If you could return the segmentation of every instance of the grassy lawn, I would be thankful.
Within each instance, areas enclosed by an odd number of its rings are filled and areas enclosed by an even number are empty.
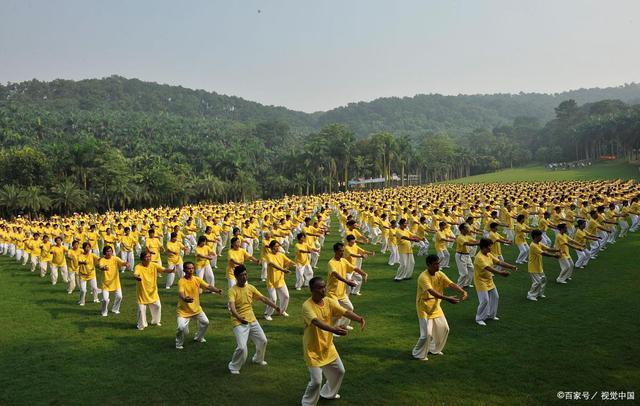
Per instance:
[[[615,161],[595,162],[592,166],[575,169],[553,171],[543,166],[529,166],[518,168],[510,169],[453,180],[447,183],[482,183],[505,182],[532,181],[553,181],[576,180],[613,179],[619,178],[624,180],[631,179],[640,179],[640,174],[639,167],[627,163],[620,160]]]
[[[428,362],[413,361],[410,352],[419,334],[415,311],[415,277],[424,267],[424,257],[417,257],[417,270],[412,281],[393,283],[394,268],[386,264],[387,257],[378,255],[366,261],[365,268],[371,274],[362,296],[352,299],[357,312],[367,317],[367,329],[337,340],[337,347],[347,370],[339,404],[400,405],[446,404],[539,404],[557,401],[557,391],[638,391],[640,379],[640,351],[638,346],[640,303],[637,294],[640,278],[637,264],[627,255],[640,247],[640,236],[636,234],[617,242],[584,270],[578,270],[569,285],[548,284],[546,299],[536,303],[524,300],[530,281],[525,268],[510,277],[496,279],[501,298],[498,312],[501,320],[482,328],[473,322],[478,298],[472,290],[468,301],[457,305],[443,305],[451,330],[444,356],[432,356]],[[309,377],[301,354],[302,332],[301,305],[309,293],[292,290],[289,318],[275,317],[273,322],[260,321],[269,340],[265,368],[248,363],[237,377],[229,374],[226,366],[236,345],[223,298],[209,294],[201,300],[211,322],[204,345],[187,340],[183,351],[174,349],[176,286],[166,292],[162,284],[163,326],[139,331],[135,330],[135,286],[129,272],[123,277],[124,299],[120,315],[101,318],[98,304],[88,302],[86,307],[77,306],[77,295],[68,296],[62,284],[54,286],[5,257],[0,258],[0,386],[0,404],[239,404],[298,405]],[[325,244],[318,274],[325,275],[330,248],[338,236],[334,229]],[[551,282],[559,272],[557,260],[546,258],[545,268]],[[250,279],[265,294],[265,285],[258,280],[258,268],[252,264]],[[506,248],[505,258],[513,262],[517,250]],[[457,273],[454,262],[446,272],[454,281]],[[227,285],[217,270],[218,286]],[[262,314],[263,305],[255,305],[256,314]],[[191,322],[191,337],[197,327]]]

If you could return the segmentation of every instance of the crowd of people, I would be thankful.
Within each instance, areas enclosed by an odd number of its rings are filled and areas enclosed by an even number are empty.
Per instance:
[[[425,257],[426,269],[417,276],[416,306],[420,335],[411,353],[415,359],[427,361],[430,354],[441,356],[450,330],[440,303],[456,304],[467,299],[473,289],[479,299],[474,318],[478,326],[486,327],[488,321],[498,320],[499,293],[493,276],[507,277],[520,266],[527,269],[532,282],[523,298],[536,302],[544,298],[547,279],[542,260],[544,256],[557,258],[560,270],[555,280],[560,286],[573,280],[575,268],[585,268],[616,240],[637,231],[640,221],[639,191],[636,182],[608,181],[582,182],[575,181],[502,184],[433,185],[296,197],[251,202],[149,209],[33,219],[21,217],[0,220],[0,252],[56,284],[61,280],[72,295],[78,287],[80,306],[85,306],[88,285],[103,317],[120,313],[123,297],[120,277],[128,271],[136,281],[137,330],[148,328],[147,309],[151,316],[150,325],[161,325],[160,286],[170,290],[177,281],[178,298],[175,348],[182,351],[191,318],[198,322],[194,341],[203,342],[209,321],[199,301],[202,292],[224,293],[215,283],[218,260],[226,249],[224,272],[229,314],[237,346],[228,365],[230,374],[239,374],[247,358],[249,337],[256,348],[251,362],[264,366],[267,338],[254,311],[254,301],[264,303],[263,319],[271,323],[275,314],[288,318],[289,296],[286,274],[295,273],[294,290],[310,289],[310,297],[302,304],[304,358],[311,378],[301,401],[305,405],[317,404],[319,397],[337,399],[345,369],[332,340],[352,330],[352,320],[365,327],[365,319],[355,311],[351,298],[360,295],[369,278],[362,261],[370,256],[389,253],[388,266],[397,267],[393,280],[401,284],[413,279],[416,255]],[[331,246],[333,255],[326,265],[318,262],[332,218],[337,219],[341,240]],[[266,295],[249,282],[250,262],[256,263],[256,276],[266,282]],[[517,246],[518,257],[506,260],[501,252],[504,244]],[[459,278],[454,282],[441,270],[451,268],[451,250]],[[183,260],[192,253],[195,261]]]

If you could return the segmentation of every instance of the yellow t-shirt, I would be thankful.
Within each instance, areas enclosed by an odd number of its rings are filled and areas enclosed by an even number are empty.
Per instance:
[[[330,363],[336,360],[338,356],[337,351],[333,342],[333,333],[323,330],[311,323],[315,318],[331,326],[333,318],[338,318],[343,316],[346,311],[335,299],[325,297],[320,305],[317,304],[310,298],[305,301],[302,306],[304,323],[303,349],[306,365],[312,367],[321,367]]]
[[[494,289],[495,285],[493,282],[493,274],[485,269],[487,267],[492,267],[501,261],[491,253],[486,254],[486,255],[481,252],[476,255],[474,262],[474,282],[476,291],[488,291]]]
[[[493,241],[493,245],[491,247],[491,253],[498,257],[502,255],[501,248],[501,244],[499,240],[504,238],[497,232],[491,231],[489,234],[488,238],[492,241]]]
[[[343,258],[339,260],[332,258],[329,262],[329,272],[326,292],[327,296],[337,300],[345,299],[347,297],[346,290],[346,284],[336,278],[333,274],[333,271],[344,279],[346,279],[348,273],[352,273],[355,268],[347,259]]]
[[[446,242],[448,242],[443,239],[447,238],[447,234],[446,230],[442,230],[442,231],[438,230],[435,234],[435,247],[436,251],[442,251],[446,250]]]
[[[40,260],[43,262],[50,262],[52,259],[51,246],[51,242],[41,243],[41,253]]]
[[[69,272],[79,272],[78,257],[82,252],[79,248],[75,250],[72,249],[68,250],[68,254],[67,254],[70,259],[69,264]]]
[[[78,273],[81,280],[90,280],[96,278],[95,267],[100,258],[91,252],[89,254],[85,254],[82,251],[78,256]]]
[[[141,264],[136,265],[134,271],[134,275],[140,277],[142,281],[137,281],[137,302],[140,304],[149,304],[160,300],[157,287],[157,275],[158,271],[164,269],[155,262],[150,262],[148,266]]]
[[[300,266],[304,266],[309,264],[310,262],[309,254],[300,251],[310,251],[311,247],[305,242],[306,243],[296,243],[296,253],[295,262]]]
[[[459,253],[467,254],[469,253],[469,249],[467,245],[464,244],[474,241],[474,237],[470,235],[466,235],[459,234],[456,238],[455,242],[456,244],[456,252]]]
[[[396,237],[398,248],[399,254],[409,254],[413,253],[412,248],[411,241],[401,238],[405,237],[409,238],[413,236],[411,232],[407,230],[403,230],[399,228],[396,232]]]
[[[99,260],[98,265],[101,268],[105,266],[108,268],[103,271],[102,285],[102,289],[110,292],[115,291],[121,289],[119,274],[119,268],[125,265],[125,262],[113,255],[110,259],[102,258]]]
[[[253,311],[252,305],[254,298],[258,299],[264,296],[252,285],[247,282],[243,288],[235,284],[228,292],[229,302],[233,302],[235,306],[236,310],[239,315],[250,323],[258,321],[257,320]],[[241,324],[232,314],[231,320],[235,327]]]
[[[128,252],[132,252],[137,241],[131,234],[129,235],[123,235],[121,238],[121,247],[122,251]]]
[[[290,265],[294,263],[286,255],[281,252],[274,253],[276,254],[271,253],[267,254],[266,261],[268,265],[267,270],[267,280],[266,282],[267,288],[280,288],[286,285],[285,278],[285,273],[274,267],[271,265],[274,264],[282,268],[285,268]]]
[[[158,262],[160,259],[160,250],[162,246],[161,240],[156,237],[153,238],[147,238],[146,241],[146,245],[147,251],[148,249],[151,254],[151,262]]]
[[[555,244],[555,248],[560,250],[561,259],[569,259],[570,255],[568,241],[569,238],[567,234],[564,234],[558,233],[556,237]]]
[[[178,317],[188,318],[197,315],[203,311],[200,302],[200,289],[205,288],[209,286],[204,280],[194,275],[192,275],[189,279],[182,277],[178,283],[178,290],[180,294],[193,298],[193,302],[188,303],[179,298],[178,300],[177,313]]]
[[[423,271],[418,278],[416,300],[416,306],[418,317],[424,319],[429,318],[434,319],[445,315],[440,306],[441,299],[439,299],[430,294],[427,290],[430,289],[442,294],[445,288],[449,286],[453,283],[443,272],[437,271],[433,276],[427,271]]]
[[[227,254],[229,259],[227,266],[226,273],[227,279],[231,280],[235,280],[235,277],[233,273],[234,269],[236,265],[230,261],[232,258],[236,263],[243,264],[250,258],[250,256],[247,251],[243,248],[236,249],[238,250],[233,249],[229,249]]]
[[[514,240],[515,244],[524,244],[526,241],[525,233],[528,229],[528,227],[524,224],[519,223],[515,223],[514,228],[515,234],[515,238]]]
[[[51,251],[52,255],[51,264],[55,266],[62,267],[66,266],[66,263],[65,254],[68,250],[66,247],[62,246],[53,246],[52,248],[51,246]]]
[[[183,262],[181,255],[180,256],[181,251],[185,249],[185,246],[180,241],[172,242],[170,240],[167,244],[167,258],[169,267],[176,265],[182,264]]]
[[[531,242],[528,257],[528,273],[543,273],[543,258],[542,256],[544,245],[540,243]]]

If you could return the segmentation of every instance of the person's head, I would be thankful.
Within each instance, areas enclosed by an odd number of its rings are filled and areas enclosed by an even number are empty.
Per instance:
[[[306,238],[306,234],[302,232],[299,232],[296,237],[298,242],[302,243],[303,242],[304,242]]]
[[[442,221],[438,224],[439,226],[439,230],[442,231],[445,229],[447,223],[443,221]]]
[[[493,244],[493,241],[487,238],[481,238],[479,242],[479,248],[483,254],[485,254],[489,253]]]
[[[84,242],[82,246],[83,251],[86,253],[90,252],[91,248],[91,244],[87,242]]]
[[[566,233],[567,231],[567,227],[566,223],[559,223],[557,227],[559,232],[562,234]]]
[[[346,225],[350,228],[354,228],[356,224],[356,221],[354,220],[351,220],[347,221]]]
[[[525,216],[523,214],[519,214],[516,219],[518,223],[523,223],[525,219]]]
[[[459,230],[462,235],[467,235],[469,232],[468,225],[465,223],[463,223],[458,226]]]
[[[248,279],[246,268],[244,265],[239,265],[235,267],[233,272],[237,282],[237,285],[241,287],[245,286],[246,283]]]
[[[124,229],[124,233],[125,235],[129,235],[130,231],[130,227],[125,227]]]
[[[57,246],[58,244],[58,246],[62,244],[62,238],[58,236],[57,237],[56,236],[54,240],[56,244]]]
[[[79,245],[79,241],[77,240],[73,240],[72,243],[72,248],[73,250],[77,250]]]
[[[340,242],[338,242],[333,245],[334,256],[339,259],[340,258],[342,258],[344,254],[344,244]]]
[[[533,242],[538,243],[542,240],[542,232],[541,230],[535,229],[536,230],[532,230],[531,235]]]
[[[272,253],[274,254],[278,252],[280,248],[280,243],[276,240],[272,240],[269,244],[269,248]]]
[[[491,231],[496,232],[497,232],[498,228],[498,226],[499,224],[495,222],[491,222],[489,226]]]
[[[195,266],[193,262],[189,261],[188,261],[183,264],[183,271],[185,275],[186,278],[188,279],[192,276],[195,271]]]
[[[111,246],[107,245],[106,244],[103,248],[102,252],[103,254],[106,258],[110,258],[113,254],[113,250]]]
[[[231,248],[234,249],[239,249],[240,247],[240,240],[238,237],[234,237],[230,240]]]
[[[149,238],[154,238],[155,236],[155,230],[154,228],[150,228],[148,231]]]
[[[577,221],[577,225],[579,229],[583,230],[586,226],[586,221],[584,219],[580,219]]]
[[[428,272],[432,275],[433,275],[438,271],[440,270],[440,260],[438,256],[434,254],[431,254],[426,256],[426,264]]]
[[[147,249],[145,249],[141,251],[140,256],[140,260],[146,265],[144,266],[148,265],[151,259],[151,252]]]
[[[47,243],[49,240],[49,236],[47,235],[43,235],[43,242]]]
[[[177,233],[175,232],[171,232],[170,237],[170,241],[172,242],[176,242],[177,240]]]
[[[355,236],[354,236],[351,234],[350,234],[346,236],[346,241],[349,246],[353,246],[355,244],[356,240]]]
[[[239,234],[241,233],[239,228],[238,227],[234,227],[232,233],[232,235],[237,236],[241,235]]]
[[[202,235],[198,237],[197,244],[197,245],[201,247],[203,247],[205,244],[207,240],[206,236]]]
[[[309,286],[312,296],[314,300],[318,301],[324,298],[326,294],[326,289],[325,282],[322,277],[317,276],[312,278],[309,282]]]
[[[398,223],[399,227],[402,229],[406,228],[407,222],[408,221],[404,218],[401,218]]]

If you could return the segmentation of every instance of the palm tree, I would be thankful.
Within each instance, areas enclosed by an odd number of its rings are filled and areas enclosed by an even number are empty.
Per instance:
[[[87,194],[81,189],[70,179],[65,179],[64,181],[53,186],[51,190],[52,196],[52,206],[56,209],[61,211],[68,215],[73,210],[80,210],[84,209],[87,202]]]
[[[31,214],[35,214],[43,210],[48,210],[51,205],[51,199],[43,193],[42,188],[38,186],[29,186],[20,193],[21,203],[22,208],[26,210]]]
[[[14,185],[4,185],[0,190],[0,206],[6,214],[13,215],[20,208],[21,202],[21,196],[22,192],[20,188]]]

